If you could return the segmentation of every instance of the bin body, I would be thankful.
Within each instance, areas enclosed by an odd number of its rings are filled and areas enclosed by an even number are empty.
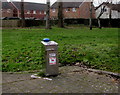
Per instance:
[[[47,76],[54,75],[58,75],[59,74],[58,65],[59,67],[58,60],[58,43],[57,43],[53,41],[46,42],[42,41],[41,40],[42,46],[42,51],[43,55],[42,53],[43,57],[43,60],[45,61],[43,61],[45,65],[45,75]]]

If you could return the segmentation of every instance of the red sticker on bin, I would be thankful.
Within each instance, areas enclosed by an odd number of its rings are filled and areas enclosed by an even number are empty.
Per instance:
[[[49,60],[49,64],[52,65],[56,64],[56,58],[54,57],[50,57]]]

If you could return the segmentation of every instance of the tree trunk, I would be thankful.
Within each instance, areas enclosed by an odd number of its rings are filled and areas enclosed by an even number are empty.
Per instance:
[[[111,27],[111,12],[112,14],[111,9],[112,5],[112,1],[111,0],[110,6],[109,17],[109,27]]]
[[[60,1],[62,0],[58,1],[58,27],[63,28],[64,28],[63,19],[63,3]]]
[[[91,2],[90,9],[90,14],[89,25],[91,31],[92,29],[92,6],[93,2]]]
[[[47,5],[46,18],[46,29],[51,29],[50,20],[50,0],[47,0]]]
[[[101,25],[99,17],[98,19],[98,25],[99,29],[101,29]]]
[[[21,27],[25,27],[25,22],[24,9],[24,0],[21,0]]]

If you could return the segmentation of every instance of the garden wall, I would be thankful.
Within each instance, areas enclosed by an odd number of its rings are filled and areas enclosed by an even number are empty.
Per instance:
[[[19,27],[20,25],[20,20],[2,20],[2,27]]]
[[[20,27],[21,25],[21,20],[2,20],[2,27]],[[45,21],[43,20],[25,20],[26,26],[26,27],[35,26],[45,25]]]

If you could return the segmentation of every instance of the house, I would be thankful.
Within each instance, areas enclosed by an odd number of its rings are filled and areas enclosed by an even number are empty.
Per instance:
[[[24,11],[25,17],[26,19],[33,18],[40,19],[44,19],[46,15],[46,4],[36,3],[24,2]],[[6,2],[3,2],[2,6],[3,5],[5,4],[3,3],[6,3],[13,8],[11,8],[11,12],[12,15],[10,16],[21,18],[21,2],[8,2],[10,3]],[[2,9],[3,10],[5,10],[5,6],[3,6]],[[7,15],[3,15],[3,17],[9,17]],[[7,10],[10,9],[10,8],[7,8]]]
[[[11,6],[9,2],[2,2],[2,10],[1,8],[2,17],[13,17],[13,9],[15,9]]]
[[[110,14],[110,9],[111,11],[111,17],[112,19],[116,19],[120,18],[120,4],[111,4],[107,2],[103,2],[102,4],[97,7],[96,7],[95,11],[96,9],[96,19],[98,17],[101,11],[101,8],[102,10],[104,6],[104,10],[102,11],[104,11],[100,18],[104,19],[108,19]]]
[[[86,2],[82,1],[84,2],[63,2],[63,15],[64,19],[77,19],[81,18],[86,19],[90,18],[90,2]],[[58,3],[56,2],[51,6],[50,13],[50,18],[53,19],[57,19],[58,11],[58,7],[57,9]],[[93,7],[92,18],[95,18],[95,12]]]

